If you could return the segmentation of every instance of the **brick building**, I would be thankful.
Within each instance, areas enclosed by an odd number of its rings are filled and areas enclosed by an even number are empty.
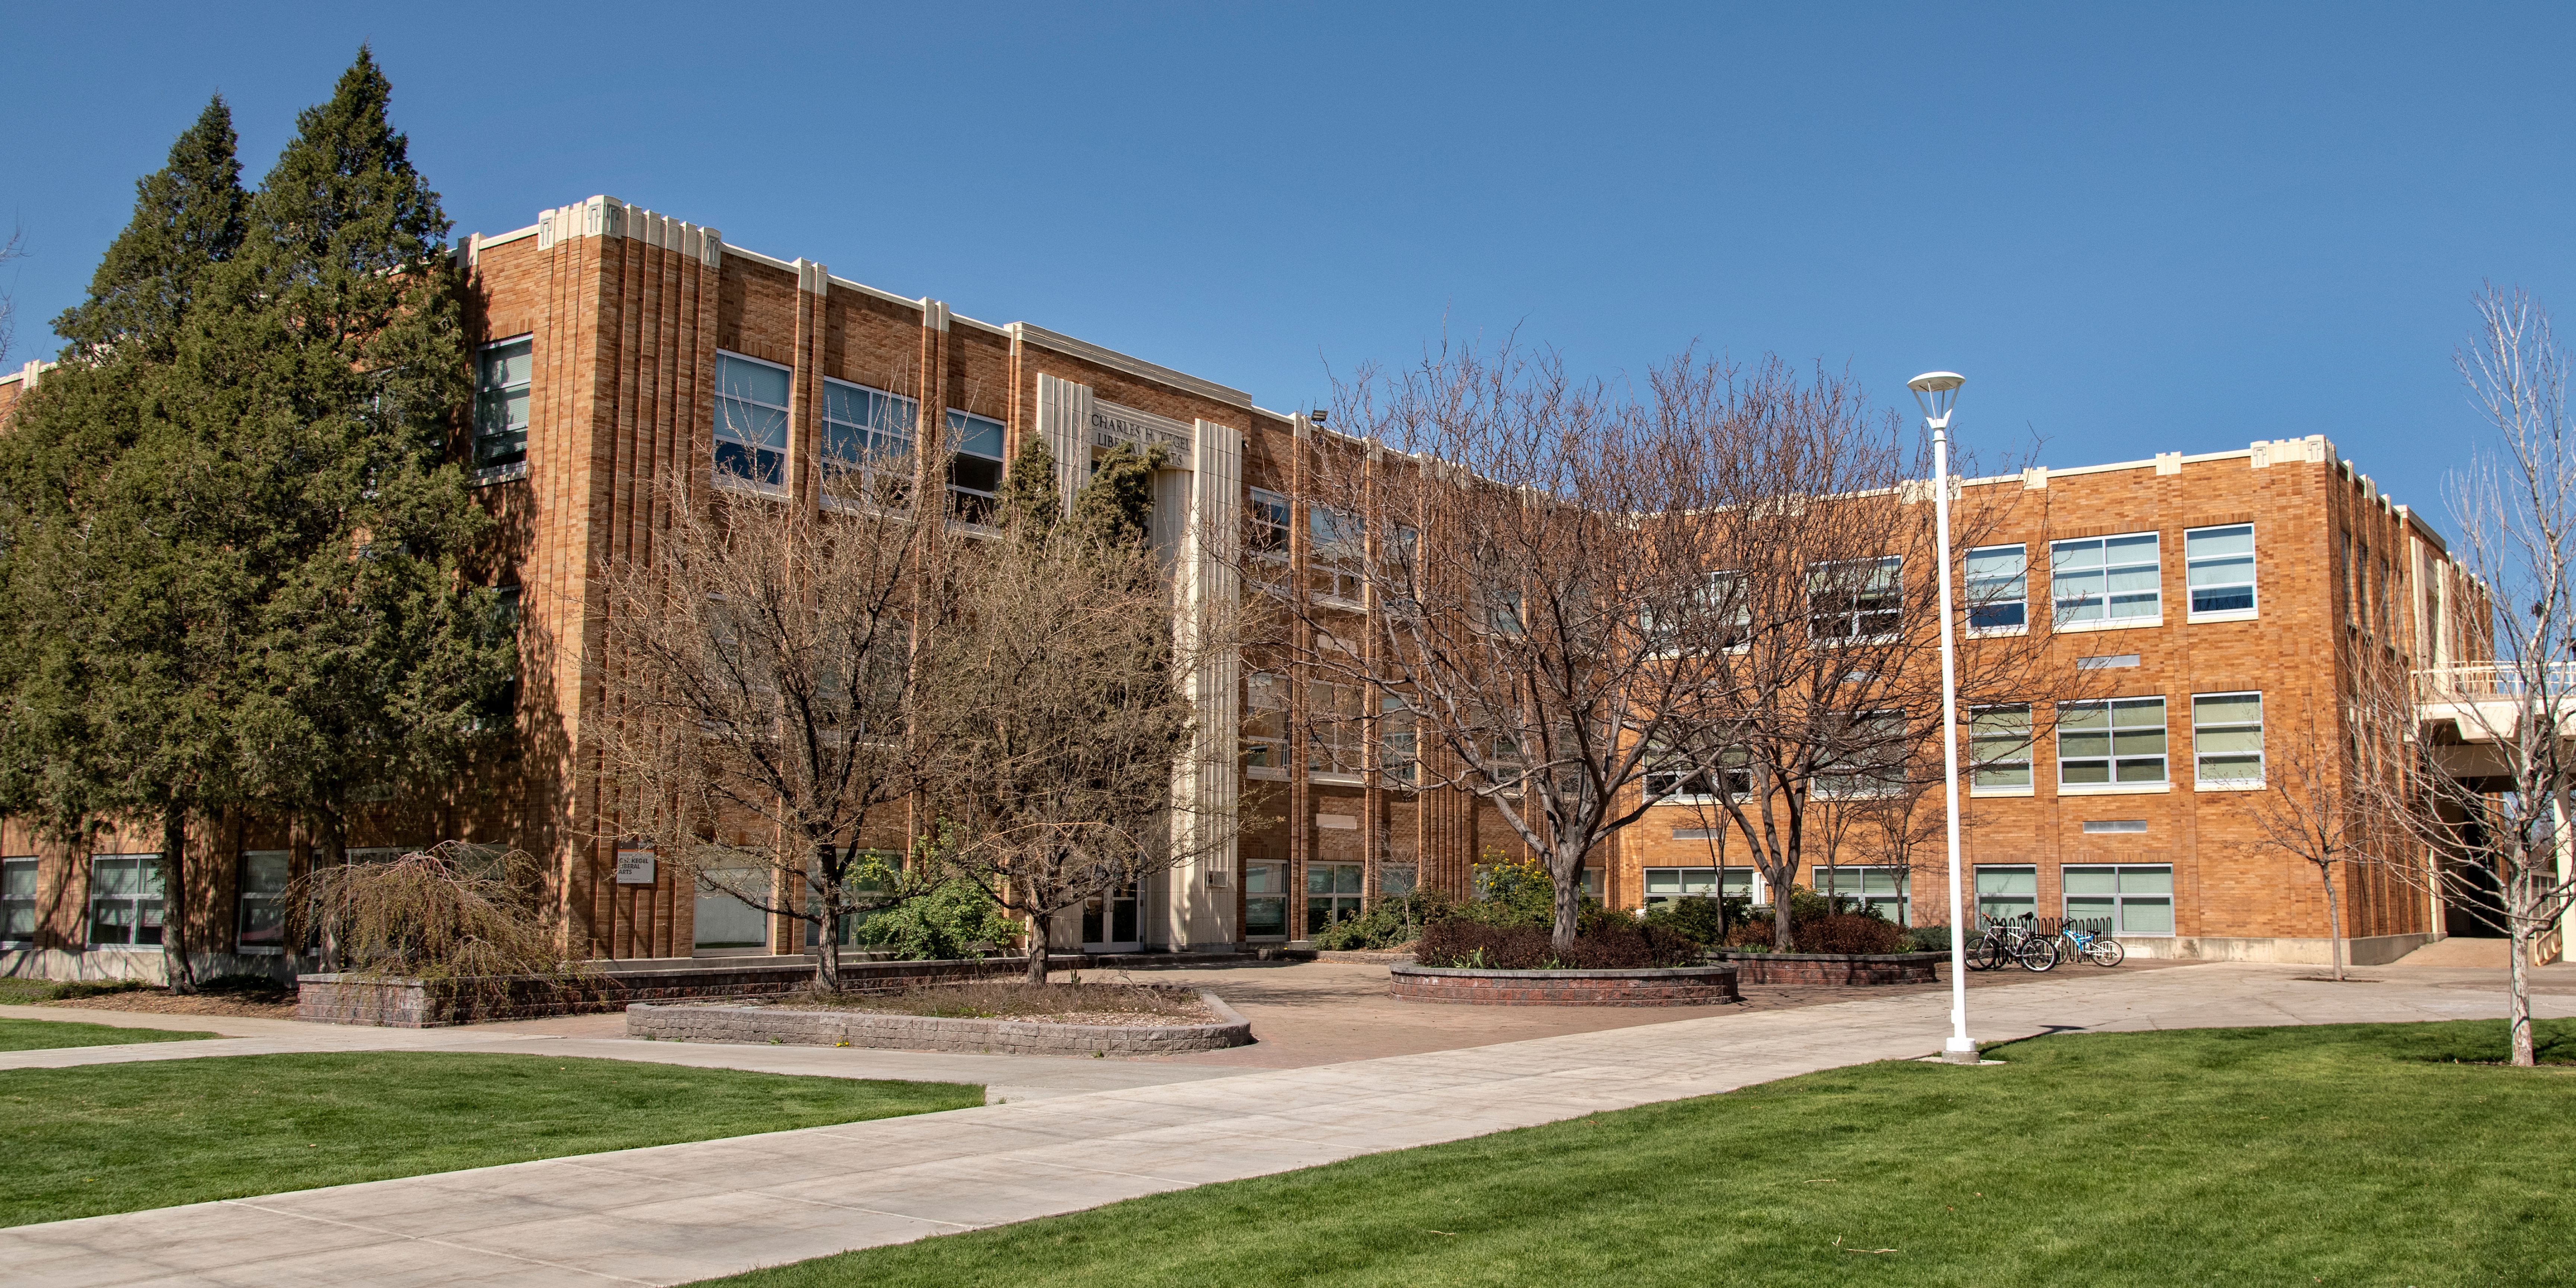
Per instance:
[[[503,524],[493,584],[518,588],[523,654],[517,743],[463,808],[439,801],[388,805],[369,847],[415,847],[446,836],[515,847],[549,858],[576,947],[617,960],[804,950],[802,926],[675,883],[670,866],[620,860],[597,785],[605,568],[647,547],[659,525],[652,480],[674,467],[813,502],[825,462],[893,422],[916,426],[921,450],[955,452],[949,486],[969,510],[992,491],[1023,438],[1044,436],[1068,500],[1095,452],[1121,442],[1162,446],[1154,540],[1172,553],[1186,594],[1233,595],[1231,575],[1192,534],[1256,525],[1277,534],[1298,585],[1332,596],[1306,558],[1316,520],[1299,501],[1317,440],[1375,452],[1234,390],[1023,322],[997,325],[727,243],[717,231],[596,196],[511,233],[463,237],[480,388],[470,452],[477,486]],[[2254,843],[2239,807],[2248,764],[2259,777],[2263,720],[2289,703],[2331,704],[2343,645],[2361,640],[2431,664],[2457,655],[2457,579],[2439,538],[2313,438],[1970,483],[2032,491],[2019,544],[1971,553],[1970,576],[2021,586],[2023,614],[1981,630],[2052,630],[2051,596],[2077,604],[2051,647],[2063,663],[2117,674],[2099,710],[2035,713],[2021,764],[1986,763],[1966,815],[1981,907],[2111,913],[2140,951],[2254,956],[2322,954],[2314,877]],[[1379,896],[1427,883],[1464,893],[1480,854],[1519,846],[1490,808],[1446,788],[1418,792],[1309,737],[1310,687],[1251,669],[1202,696],[1202,804],[1247,807],[1277,822],[1057,927],[1059,943],[1102,951],[1288,941]],[[84,854],[47,846],[11,823],[0,834],[0,973],[156,975],[163,905],[149,841],[109,833]],[[179,901],[217,969],[277,966],[275,891],[309,859],[290,830],[236,819],[198,835],[200,886]],[[1614,906],[1757,883],[1725,865],[1691,806],[1676,803],[1615,838],[1589,876]],[[2394,888],[2356,892],[2351,923],[2370,960],[2440,931],[2444,910]],[[1913,892],[1938,887],[1938,844],[1895,863],[1839,853],[1821,881],[1908,913]],[[0,385],[0,415],[42,371],[32,364]],[[1988,713],[1986,749],[2004,745],[2010,713]]]

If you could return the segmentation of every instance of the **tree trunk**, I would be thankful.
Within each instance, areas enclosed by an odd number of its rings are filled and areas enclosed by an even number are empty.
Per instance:
[[[1794,931],[1790,893],[1794,880],[1794,868],[1791,868],[1789,880],[1776,880],[1772,881],[1774,934],[1774,946],[1777,951],[1794,951]]]
[[[2508,1020],[2511,1063],[2518,1067],[2533,1067],[2536,1063],[2528,982],[2531,919],[2526,915],[2530,909],[2528,878],[2518,863],[2506,891],[2506,914],[2509,948],[2509,1009]]]
[[[1579,855],[1565,872],[1552,871],[1554,902],[1551,941],[1552,952],[1561,959],[1573,950],[1579,924],[1582,864]]]
[[[197,989],[187,938],[188,887],[186,877],[186,811],[177,805],[165,807],[162,817],[160,868],[164,889],[163,942],[167,983],[173,994],[193,994]]]
[[[817,932],[818,943],[816,989],[824,993],[837,993],[841,986],[838,936],[835,932],[839,918],[833,914],[828,903]]]
[[[1031,985],[1044,986],[1048,981],[1048,918],[1037,914],[1031,914],[1029,923],[1026,980]]]
[[[2343,947],[2338,895],[2332,877],[2331,865],[2320,865],[2329,910],[2330,946],[2333,979],[2341,982],[2345,977]]]

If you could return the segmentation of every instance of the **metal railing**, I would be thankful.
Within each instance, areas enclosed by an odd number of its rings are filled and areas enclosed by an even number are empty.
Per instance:
[[[2462,664],[2414,671],[2417,701],[2469,701],[2526,698],[2560,701],[2576,699],[2576,662],[2556,662],[2527,667],[2509,663]],[[2535,694],[2534,679],[2541,686]]]

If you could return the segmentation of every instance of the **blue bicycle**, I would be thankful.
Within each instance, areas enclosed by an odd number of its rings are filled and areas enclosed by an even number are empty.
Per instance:
[[[2063,946],[2062,956],[2087,960],[2100,967],[2115,967],[2125,960],[2125,950],[2116,940],[2110,937],[2107,919],[2089,919],[2080,922],[2071,920],[2062,927],[2057,938]]]

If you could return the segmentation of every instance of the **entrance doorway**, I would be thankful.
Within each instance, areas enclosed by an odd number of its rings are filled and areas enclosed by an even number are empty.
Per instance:
[[[1092,954],[1138,951],[1142,949],[1138,886],[1132,882],[1123,889],[1106,896],[1095,896],[1085,901],[1082,916],[1082,950]]]

